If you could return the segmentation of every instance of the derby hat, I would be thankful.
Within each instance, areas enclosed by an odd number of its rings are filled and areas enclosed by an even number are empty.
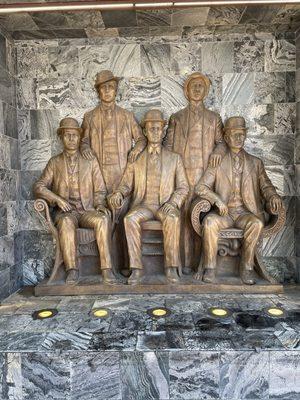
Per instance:
[[[199,72],[195,72],[188,76],[188,77],[184,83],[184,94],[187,99],[188,99],[188,86],[190,82],[194,79],[201,79],[205,86],[205,97],[208,95],[211,83],[209,78]]]
[[[164,125],[166,125],[167,121],[165,119],[164,121],[163,115],[161,111],[157,109],[152,109],[147,112],[141,122],[141,125],[144,129],[146,122],[160,122]]]
[[[78,130],[82,135],[82,129],[79,125],[77,120],[73,118],[69,117],[65,117],[67,118],[64,118],[60,121],[60,125],[58,129],[57,130],[57,134],[59,135],[66,129],[73,129]]]
[[[103,70],[96,74],[96,76],[95,85],[94,85],[97,90],[98,86],[109,81],[113,80],[117,82],[118,83],[120,79],[119,77],[114,76],[112,72],[108,70]]]
[[[244,118],[239,116],[235,116],[235,117],[229,117],[225,123],[224,130],[239,129],[247,130],[246,125],[245,119]]]

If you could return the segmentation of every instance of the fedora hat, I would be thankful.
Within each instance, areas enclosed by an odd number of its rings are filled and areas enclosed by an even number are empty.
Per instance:
[[[239,129],[247,130],[246,125],[245,119],[243,117],[239,116],[235,116],[227,119],[225,123],[224,130]]]
[[[112,72],[108,70],[103,70],[96,74],[95,86],[96,90],[98,86],[109,81],[113,80],[117,82],[118,83],[120,79],[119,77],[114,76]]]
[[[57,134],[59,135],[66,129],[73,129],[78,130],[82,135],[82,129],[79,125],[77,120],[73,118],[69,117],[65,117],[67,118],[63,118],[60,122],[59,128],[57,130]]]
[[[162,125],[166,125],[167,121],[165,119],[164,121],[163,115],[161,111],[156,109],[152,109],[154,110],[149,110],[145,115],[141,122],[141,125],[144,129],[146,122],[160,122],[164,124]]]
[[[184,94],[187,99],[188,99],[188,86],[190,82],[194,79],[201,79],[205,86],[205,97],[208,95],[211,83],[209,78],[199,72],[195,72],[188,76],[188,77],[184,83]]]

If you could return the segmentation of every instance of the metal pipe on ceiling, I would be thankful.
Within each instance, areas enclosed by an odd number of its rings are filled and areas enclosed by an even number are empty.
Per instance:
[[[128,2],[128,0],[111,1],[79,1],[66,3],[61,1],[60,2],[46,3],[19,3],[0,5],[0,14],[5,14],[25,12],[40,12],[63,11],[107,10],[120,10],[149,9],[180,8],[208,6],[243,5],[243,6],[266,5],[275,5],[300,4],[300,0],[287,0],[283,2],[280,0],[212,0],[178,1],[167,2],[159,1],[146,2],[140,0],[132,2]]]

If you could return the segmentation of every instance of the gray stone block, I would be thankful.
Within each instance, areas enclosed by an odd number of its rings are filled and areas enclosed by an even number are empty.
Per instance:
[[[269,362],[269,352],[260,352],[260,353],[244,351],[245,352],[225,352],[220,354],[220,398],[223,399],[269,399],[269,374],[268,370]]]
[[[219,399],[219,356],[217,352],[208,352],[204,351],[200,352],[194,351],[179,351],[170,353],[169,367],[170,369],[170,397],[178,399],[198,399],[196,398]]]
[[[120,371],[122,386],[122,398],[127,399],[169,399],[169,356],[167,352],[122,352],[120,360]]]

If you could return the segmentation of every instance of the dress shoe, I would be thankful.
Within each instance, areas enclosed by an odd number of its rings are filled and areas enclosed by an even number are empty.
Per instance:
[[[118,283],[116,278],[113,272],[110,268],[106,269],[103,269],[102,272],[102,282],[105,284],[109,284],[111,285],[116,284]]]
[[[67,271],[66,284],[72,285],[77,283],[79,275],[79,273],[77,269],[71,269]]]
[[[205,269],[205,271],[203,277],[203,281],[207,283],[216,283],[216,270],[214,269]]]
[[[178,271],[177,267],[167,267],[166,270],[166,276],[167,280],[171,283],[177,283],[179,282],[179,278]]]
[[[254,285],[256,283],[255,279],[255,275],[253,270],[247,270],[243,269],[241,273],[241,279],[244,284],[249,285]]]
[[[130,276],[128,280],[128,284],[131,285],[135,285],[141,283],[142,279],[144,275],[144,274],[143,270],[135,268],[134,270],[133,268]]]

